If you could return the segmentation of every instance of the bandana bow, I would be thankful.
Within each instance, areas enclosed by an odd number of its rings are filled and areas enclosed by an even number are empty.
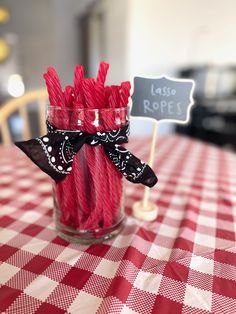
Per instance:
[[[141,183],[149,187],[153,187],[157,182],[157,178],[154,172],[149,166],[139,159],[126,149],[119,144],[128,143],[129,128],[129,124],[119,129],[106,132],[97,132],[94,134],[83,132],[78,130],[74,131],[58,129],[47,121],[48,133],[44,136],[26,141],[15,143],[37,166],[54,179],[57,183],[61,181],[71,172],[72,168],[73,158],[84,144],[87,144],[93,146],[102,145],[106,154],[117,168],[125,177],[129,181],[136,183]]]

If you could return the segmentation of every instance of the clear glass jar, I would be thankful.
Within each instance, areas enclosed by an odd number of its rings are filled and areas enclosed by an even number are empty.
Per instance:
[[[109,239],[119,233],[123,226],[125,217],[124,212],[124,191],[122,174],[118,170],[105,153],[102,145],[92,146],[85,143],[74,157],[73,162],[72,170],[61,182],[53,184],[54,214],[54,219],[57,232],[60,237],[70,242],[85,244],[90,244],[103,241]],[[68,130],[77,130],[89,133],[102,132],[118,129],[124,126],[128,123],[128,108],[82,109],[72,109],[50,106],[47,111],[47,118],[49,122],[59,129]],[[67,151],[62,157],[62,162],[68,162],[70,157],[70,152]]]

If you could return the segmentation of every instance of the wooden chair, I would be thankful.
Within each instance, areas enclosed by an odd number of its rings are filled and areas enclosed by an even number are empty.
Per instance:
[[[32,138],[31,133],[28,114],[27,109],[27,105],[31,103],[38,103],[38,111],[39,135],[41,136],[46,133],[45,118],[46,105],[48,101],[48,94],[46,89],[41,90],[36,90],[25,93],[24,95],[18,98],[15,98],[5,102],[0,108],[0,130],[2,137],[3,144],[9,144],[12,142],[9,128],[8,123],[8,119],[14,112],[18,111],[21,118],[23,122],[22,137],[23,141]]]

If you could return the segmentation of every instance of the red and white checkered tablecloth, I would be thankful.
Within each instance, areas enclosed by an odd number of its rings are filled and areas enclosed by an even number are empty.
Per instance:
[[[171,136],[158,139],[155,168],[160,181],[151,191],[151,200],[159,205],[159,214],[155,222],[141,222],[129,216],[125,227],[121,234],[108,242],[90,246],[70,244],[56,236],[52,219],[51,181],[19,150],[13,146],[0,148],[0,299],[0,312],[16,314],[41,313],[74,313],[79,314],[130,313],[198,313],[236,313],[236,248],[235,244],[236,222],[236,155],[202,143],[178,136]],[[127,183],[127,212],[130,213],[133,202],[141,198],[143,187]],[[131,140],[130,149],[146,161],[148,152],[145,140]]]

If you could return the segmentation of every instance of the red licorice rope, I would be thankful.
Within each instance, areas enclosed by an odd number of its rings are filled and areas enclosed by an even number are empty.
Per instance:
[[[76,155],[74,158],[73,165],[72,175],[75,188],[75,193],[73,197],[75,201],[75,208],[78,208],[77,225],[83,226],[84,220],[90,213],[89,204],[88,204],[86,191],[88,191],[88,184],[86,180],[86,174],[87,172],[84,154],[84,148],[82,148]],[[74,72],[74,100],[73,107],[75,111],[72,120],[77,120],[79,110],[84,108],[84,96],[82,87],[82,83],[84,79],[84,70],[83,66],[77,65]]]
[[[118,213],[122,191],[122,175],[112,163],[106,155],[102,146],[100,145],[93,147],[85,144],[75,156],[73,162],[73,167],[71,173],[61,182],[57,184],[55,190],[61,213],[60,221],[65,225],[80,229],[110,228],[116,221]],[[119,108],[127,108],[130,92],[130,82],[124,82],[119,86],[104,86],[109,66],[106,62],[101,62],[98,72],[96,80],[92,78],[84,78],[84,68],[80,65],[75,66],[74,79],[74,86],[66,86],[63,93],[59,78],[54,68],[50,67],[44,75],[51,105],[61,108],[61,110],[55,110],[50,116],[50,120],[56,127],[71,130],[78,129],[90,133],[108,131],[120,128],[127,122],[126,117],[126,110],[120,113]],[[118,112],[113,112],[116,107]],[[94,109],[98,109],[97,113]]]
[[[96,164],[94,179],[94,184],[96,188],[96,201],[94,210],[91,214],[85,226],[87,228],[94,227],[97,223],[99,228],[99,223],[102,219],[102,227],[108,227],[112,225],[112,221],[113,219],[111,205],[109,199],[109,190],[107,184],[107,180],[104,180],[104,173],[107,173],[106,161],[106,157],[104,152],[103,147],[98,146],[94,148]],[[95,86],[95,93],[92,95],[95,100],[95,108],[100,109],[104,108],[105,98],[105,90],[104,85],[107,73],[109,66],[107,63],[101,63],[99,68]],[[98,123],[96,131],[104,131],[104,126],[101,125],[101,119],[102,117],[98,115],[97,117]]]
[[[55,69],[50,67],[44,75],[45,80],[48,91],[50,104],[54,106],[58,107],[62,109],[66,107],[65,98],[62,89],[59,78]],[[71,223],[72,226],[74,226],[74,222],[70,214],[66,209],[72,206],[70,198],[64,198],[65,193],[70,189],[71,183],[68,177],[62,182],[58,184],[56,190],[57,199],[60,204],[61,212],[61,220],[64,224],[64,222]],[[50,118],[52,118],[51,122],[60,128],[68,128],[68,119],[63,118],[64,115],[62,110],[55,109],[55,114]]]

